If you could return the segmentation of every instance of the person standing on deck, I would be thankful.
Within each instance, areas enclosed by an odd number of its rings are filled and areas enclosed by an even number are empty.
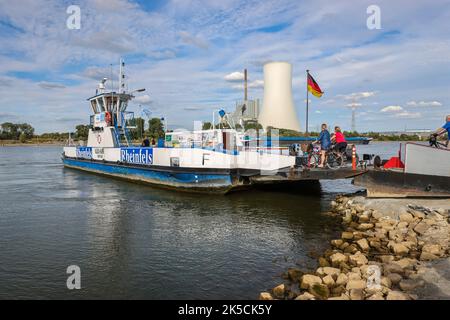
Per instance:
[[[141,145],[143,147],[150,147],[150,143],[148,137],[146,136]]]
[[[327,126],[326,124],[322,124],[321,128],[322,130],[317,140],[317,141],[321,143],[321,162],[319,166],[317,167],[322,168],[323,168],[326,160],[326,154],[329,149],[331,145],[331,140],[329,131],[327,130]]]

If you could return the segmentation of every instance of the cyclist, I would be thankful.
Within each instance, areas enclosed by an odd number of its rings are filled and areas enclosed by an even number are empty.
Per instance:
[[[327,129],[327,126],[324,122],[321,127],[322,130],[317,140],[317,142],[321,142],[321,162],[319,166],[317,167],[322,168],[323,168],[325,164],[327,151],[328,151],[331,145],[330,133]]]
[[[334,149],[340,153],[344,153],[347,147],[347,143],[343,133],[342,132],[340,127],[339,126],[335,126],[335,131],[331,138],[331,141],[335,143]]]
[[[445,145],[448,149],[450,137],[450,115],[447,115],[446,118],[446,123],[440,128],[435,131],[436,132],[431,135],[435,137],[446,134],[446,132],[448,136],[447,141]]]

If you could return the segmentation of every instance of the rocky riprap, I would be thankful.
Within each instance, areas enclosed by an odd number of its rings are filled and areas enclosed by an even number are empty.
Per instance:
[[[433,209],[423,206],[410,204],[391,214],[366,206],[366,199],[362,197],[351,198],[340,195],[332,204],[332,213],[341,217],[344,228],[340,238],[331,241],[331,246],[318,260],[318,269],[314,272],[305,273],[296,268],[289,269],[286,274],[287,282],[279,285],[268,292],[263,292],[259,295],[261,300],[282,299],[311,300],[407,300],[421,298],[414,292],[425,284],[421,276],[426,269],[428,262],[449,256],[450,242],[449,209]]]

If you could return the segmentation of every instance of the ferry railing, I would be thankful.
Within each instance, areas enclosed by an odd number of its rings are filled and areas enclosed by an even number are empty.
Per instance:
[[[130,139],[131,141],[130,137],[131,138],[129,134],[129,131],[128,131],[124,115],[124,113],[121,113],[122,126],[122,128],[124,131],[125,138],[128,146],[129,144],[130,146]],[[132,113],[127,113],[130,114]]]

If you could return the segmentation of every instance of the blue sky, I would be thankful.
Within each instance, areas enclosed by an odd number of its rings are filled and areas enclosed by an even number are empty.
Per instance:
[[[351,113],[348,104],[358,104],[357,131],[436,128],[442,124],[445,115],[450,113],[449,95],[450,73],[450,1],[287,1],[283,0],[259,1],[216,0],[200,1],[179,0],[165,1],[86,0],[77,2],[81,10],[81,30],[68,30],[66,9],[72,1],[0,0],[0,123],[6,121],[31,123],[38,133],[73,130],[75,125],[88,122],[90,109],[85,99],[93,94],[99,79],[110,76],[110,64],[118,65],[120,56],[126,60],[130,89],[144,87],[148,90],[138,96],[129,108],[139,116],[139,103],[154,116],[164,116],[171,128],[180,127],[191,128],[194,121],[211,120],[213,111],[218,109],[233,110],[236,100],[242,99],[241,73],[245,67],[249,70],[250,86],[249,95],[253,98],[263,98],[263,66],[265,62],[283,60],[293,64],[293,93],[299,119],[304,129],[306,89],[305,69],[309,69],[325,93],[321,99],[311,97],[310,127],[314,130],[322,121],[350,129]],[[366,25],[368,5],[377,4],[381,10],[381,30],[369,30]]]

